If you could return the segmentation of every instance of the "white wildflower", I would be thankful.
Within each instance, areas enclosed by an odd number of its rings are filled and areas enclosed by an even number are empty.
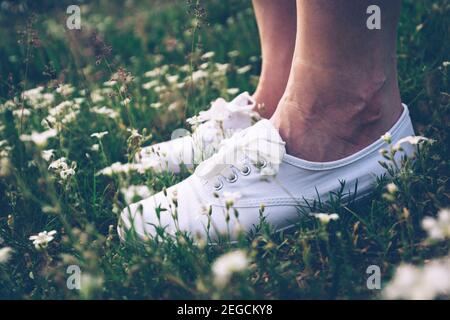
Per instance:
[[[97,175],[102,175],[111,176],[114,174],[124,173],[128,173],[132,171],[139,171],[140,166],[139,164],[135,164],[127,163],[123,164],[119,162],[116,162],[107,167],[104,168],[97,173]]]
[[[30,89],[27,90],[22,92],[22,95],[24,99],[29,100],[35,100],[39,99],[42,95],[42,92],[44,88],[43,86],[38,86],[38,87]]]
[[[45,231],[38,233],[38,235],[34,235],[29,237],[29,240],[33,241],[33,244],[37,250],[42,249],[47,247],[50,242],[54,240],[54,236],[57,232],[53,230],[49,232]]]
[[[417,145],[424,142],[428,142],[432,143],[434,140],[421,136],[408,136],[399,140],[394,146],[395,149],[398,150],[400,149],[402,144],[404,143],[408,143],[412,145]]]
[[[168,88],[164,85],[159,85],[155,87],[154,87],[153,91],[156,93],[160,93],[166,90]]]
[[[138,200],[144,199],[150,197],[152,193],[150,189],[145,185],[132,185],[126,188],[122,188],[121,191],[127,204],[130,204]]]
[[[215,52],[211,51],[205,53],[200,57],[205,60],[208,59],[209,59],[215,56]]]
[[[239,89],[237,88],[230,88],[226,90],[228,94],[232,95],[236,95],[239,91]]]
[[[152,70],[145,72],[144,75],[145,77],[150,78],[159,76],[165,73],[166,72],[168,68],[165,66],[163,67],[157,67]]]
[[[216,63],[215,64],[216,68],[218,73],[224,75],[227,71],[229,67],[229,64],[225,63],[226,64]]]
[[[324,213],[312,213],[311,215],[318,219],[322,224],[328,224],[330,221],[339,219],[339,215],[335,213],[330,214]]]
[[[95,152],[99,151],[100,147],[99,144],[93,144],[90,149],[91,149],[91,151]]]
[[[75,175],[75,171],[76,163],[74,162],[73,161],[71,166],[68,165],[66,157],[62,157],[54,161],[49,165],[48,169],[53,171],[59,174],[60,178],[64,181],[71,177]]]
[[[101,92],[101,90],[97,89],[91,92],[90,96],[93,102],[96,103],[104,100],[105,99]]]
[[[238,200],[241,198],[242,198],[242,194],[238,192],[231,192],[225,191],[223,194],[223,198],[226,204],[231,205],[233,205]]]
[[[188,77],[187,80],[191,80],[195,83],[202,79],[207,78],[209,73],[203,70],[197,70],[192,73],[191,77]]]
[[[56,92],[64,96],[66,96],[71,95],[74,91],[76,89],[69,84],[60,84],[56,90]]]
[[[64,101],[49,110],[49,114],[42,122],[43,125],[47,125],[49,124],[54,125],[58,123],[58,121],[64,124],[74,121],[79,112],[80,106],[73,101]]]
[[[90,299],[95,292],[95,291],[99,290],[104,287],[103,286],[104,281],[102,277],[100,276],[96,276],[86,273],[82,273],[80,280],[80,292],[81,296],[85,299]]]
[[[186,72],[190,72],[191,68],[192,67],[188,64],[186,64],[182,66],[179,68],[180,71],[188,73]]]
[[[214,281],[217,285],[222,287],[228,283],[233,273],[241,272],[247,269],[249,264],[248,258],[245,252],[241,250],[237,250],[232,252],[227,253],[221,256],[214,262],[212,266],[212,270],[214,275]]]
[[[105,96],[111,97],[114,93],[114,89],[110,87],[101,87],[103,88],[99,89],[101,93]]]
[[[447,298],[450,294],[450,258],[448,257],[441,259],[433,260],[422,267],[417,267],[407,264],[400,265],[397,269],[392,280],[388,284],[383,291],[384,298],[390,299],[428,300],[446,296]]]
[[[157,86],[159,83],[160,82],[156,80],[152,80],[148,82],[143,84],[142,87],[143,89],[148,90],[152,88]]]
[[[237,50],[233,50],[228,52],[228,56],[231,58],[237,57],[239,55],[239,51]]]
[[[78,103],[78,105],[83,103],[86,99],[83,97],[77,97],[79,98],[75,98],[74,101],[77,105]]]
[[[392,194],[397,192],[398,190],[398,188],[395,183],[389,183],[386,187],[388,191],[388,192]]]
[[[58,173],[60,174],[60,178],[64,181],[71,177],[75,175],[75,170],[73,168],[69,168],[65,170],[62,170]]]
[[[9,247],[5,247],[0,249],[0,264],[7,263],[10,259],[13,252],[13,249]]]
[[[132,128],[132,130],[131,128],[127,129],[128,133],[129,131],[130,133],[129,139],[135,140],[136,139],[141,139],[142,137],[142,135],[137,131],[139,130]]]
[[[167,81],[171,84],[176,83],[178,81],[179,77],[179,75],[170,75],[166,76]]]
[[[112,109],[105,106],[101,106],[103,107],[93,107],[91,110],[91,112],[108,117],[112,119],[114,119],[118,117],[119,115],[120,114],[116,111]]]
[[[2,104],[0,104],[1,108],[0,107],[0,111],[8,109],[13,109],[19,104],[19,100],[16,98],[15,98],[11,100],[8,100]]]
[[[27,90],[22,93],[23,98],[29,106],[31,106],[35,109],[39,109],[48,108],[54,101],[54,95],[51,93],[44,93],[42,92],[44,88],[41,86],[39,87]]]
[[[168,111],[173,112],[177,111],[181,106],[179,102],[177,101],[176,101],[172,103],[168,106]]]
[[[441,209],[438,214],[437,219],[430,217],[425,217],[422,221],[422,226],[425,231],[427,231],[429,239],[434,240],[442,240],[450,238],[450,209]]]
[[[117,83],[117,81],[115,80],[110,80],[103,83],[103,85],[107,87],[112,87],[116,85]]]
[[[106,135],[108,134],[108,131],[104,131],[102,132],[92,133],[90,136],[94,138],[96,138],[100,140],[101,139]]]
[[[160,102],[154,102],[156,103],[151,103],[150,106],[151,108],[158,109],[162,106],[162,103]]]
[[[29,109],[23,108],[18,109],[13,111],[13,115],[18,118],[25,117],[27,117],[31,115],[31,111]]]
[[[48,161],[52,160],[51,159],[54,155],[54,149],[49,149],[47,150],[42,150],[41,155],[41,156],[44,160],[48,162]]]
[[[56,136],[58,132],[54,129],[49,129],[49,130],[42,132],[37,132],[33,131],[31,135],[22,134],[19,138],[23,141],[29,141],[41,147],[46,145],[48,139]]]
[[[390,133],[388,132],[385,133],[385,134],[381,136],[381,139],[387,143],[391,143],[392,139],[392,137]]]
[[[62,157],[54,161],[49,165],[48,169],[53,169],[55,170],[64,169],[68,167],[67,160],[65,157]]]
[[[8,177],[11,171],[11,163],[8,157],[3,157],[1,158],[0,159],[0,177]]]
[[[248,65],[244,66],[240,68],[239,68],[235,71],[239,74],[243,74],[246,73],[251,70],[251,65]]]

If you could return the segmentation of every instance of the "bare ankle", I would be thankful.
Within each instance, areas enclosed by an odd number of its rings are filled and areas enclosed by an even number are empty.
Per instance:
[[[297,82],[295,90],[293,85],[289,85],[275,113],[272,118],[272,122],[279,128],[281,135],[287,144],[287,149],[289,154],[312,161],[331,161],[346,157],[360,150],[376,140],[392,126],[401,114],[401,103],[395,77],[387,77],[382,81],[354,84],[348,87],[339,83],[326,82],[321,83],[317,80],[308,83],[308,78],[305,76],[306,82]]]

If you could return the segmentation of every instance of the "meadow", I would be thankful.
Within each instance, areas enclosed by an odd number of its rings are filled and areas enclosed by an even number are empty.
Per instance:
[[[338,192],[309,205],[314,215],[307,214],[291,232],[277,233],[263,219],[252,234],[244,235],[234,244],[211,245],[181,232],[174,238],[163,233],[143,243],[120,241],[116,230],[119,213],[130,203],[164,189],[188,176],[191,172],[184,170],[181,174],[159,173],[133,163],[134,155],[144,146],[169,139],[176,128],[187,128],[186,119],[209,107],[210,102],[219,97],[230,99],[240,92],[255,90],[261,61],[256,25],[250,1],[191,0],[163,1],[81,1],[81,30],[69,30],[66,25],[68,1],[24,1],[0,1],[0,299],[445,299],[450,297],[450,159],[449,123],[450,5],[446,0],[404,0],[398,38],[398,68],[402,99],[409,107],[416,133],[425,138],[409,140],[417,149],[416,157],[393,162],[394,153],[402,151],[394,146],[384,152],[388,174],[378,178],[370,197],[361,202],[353,201],[357,194],[347,197]],[[80,286],[70,277],[80,271]]]

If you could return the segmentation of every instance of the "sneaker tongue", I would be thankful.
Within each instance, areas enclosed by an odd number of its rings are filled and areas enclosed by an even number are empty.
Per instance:
[[[234,135],[230,139],[222,140],[220,150],[209,159],[201,163],[197,168],[195,172],[198,177],[209,180],[220,174],[230,166],[241,167],[244,161],[249,161],[254,164],[265,164],[260,174],[267,175],[275,175],[278,171],[279,166],[286,152],[285,147],[285,143],[280,136],[278,131],[269,120],[263,119],[247,129]]]

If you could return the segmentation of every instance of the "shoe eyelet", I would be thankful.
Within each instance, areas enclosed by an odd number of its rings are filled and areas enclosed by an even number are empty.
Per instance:
[[[233,174],[226,178],[227,182],[232,183],[236,182],[238,178],[238,177],[234,172]]]
[[[267,165],[267,161],[265,159],[261,159],[263,160],[258,161],[257,166],[259,169],[265,168]]]
[[[223,186],[223,182],[220,180],[218,180],[218,181],[214,183],[213,187],[215,191],[217,191],[221,190]]]
[[[245,165],[240,172],[241,172],[242,175],[246,176],[250,174],[251,172],[251,168],[249,166]]]

